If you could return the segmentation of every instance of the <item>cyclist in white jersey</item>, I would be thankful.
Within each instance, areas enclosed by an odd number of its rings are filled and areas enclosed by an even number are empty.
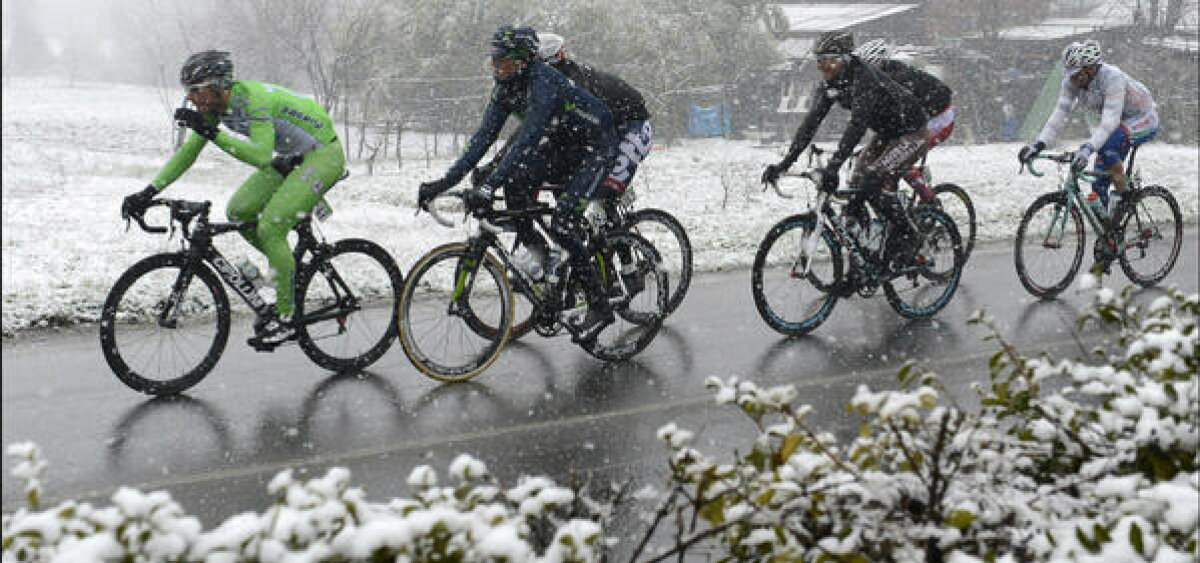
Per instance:
[[[1019,161],[1026,162],[1048,145],[1052,143],[1065,125],[1073,104],[1100,114],[1100,122],[1092,131],[1091,138],[1078,149],[1073,167],[1077,170],[1084,168],[1093,153],[1098,153],[1093,170],[1107,172],[1109,176],[1099,178],[1093,185],[1093,189],[1108,207],[1110,217],[1126,187],[1126,178],[1122,164],[1132,147],[1138,146],[1154,138],[1159,128],[1159,120],[1151,93],[1143,84],[1129,76],[1116,66],[1102,62],[1099,44],[1094,39],[1070,44],[1063,50],[1064,77],[1056,108],[1033,144],[1023,147],[1018,154]],[[1115,185],[1116,193],[1111,199],[1108,192],[1109,181]]]

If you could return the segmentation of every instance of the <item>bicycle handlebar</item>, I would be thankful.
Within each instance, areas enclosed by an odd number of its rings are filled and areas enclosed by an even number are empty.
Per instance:
[[[170,207],[170,216],[169,221],[180,221],[186,228],[186,223],[198,215],[207,214],[211,205],[210,201],[199,202],[171,199],[153,199],[141,213],[131,214],[129,218],[133,219],[143,231],[150,233],[165,233],[169,231],[168,226],[148,225],[144,216],[145,211],[153,207]]]
[[[1046,173],[1037,171],[1033,166],[1035,159],[1048,160],[1062,164],[1069,163],[1073,161],[1075,157],[1074,151],[1067,151],[1059,153],[1039,153],[1028,160],[1021,163],[1020,173],[1026,169],[1035,177],[1043,177]]]
[[[451,219],[442,214],[439,210],[431,205],[428,205],[423,209],[428,212],[433,219],[444,227],[450,228],[454,227],[455,222]],[[438,197],[456,197],[461,200],[462,198],[462,192],[450,192],[439,195]],[[417,212],[419,213],[422,208],[418,208]]]

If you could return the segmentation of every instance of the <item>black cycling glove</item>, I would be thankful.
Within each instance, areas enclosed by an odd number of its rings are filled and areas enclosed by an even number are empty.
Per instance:
[[[1038,141],[1032,144],[1024,146],[1019,150],[1018,159],[1021,163],[1027,163],[1043,150],[1047,147],[1043,141]]]
[[[128,219],[132,216],[138,216],[142,214],[152,201],[159,191],[156,187],[150,185],[142,190],[124,198],[121,209],[122,218]]]
[[[218,131],[216,126],[208,121],[203,114],[195,110],[188,108],[178,108],[175,112],[174,117],[176,122],[191,129],[201,136],[211,141],[216,138]]]

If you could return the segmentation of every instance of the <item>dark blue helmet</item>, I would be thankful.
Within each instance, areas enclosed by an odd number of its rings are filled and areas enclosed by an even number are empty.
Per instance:
[[[509,25],[500,27],[493,35],[491,41],[491,57],[496,58],[511,58],[528,61],[533,59],[537,54],[539,43],[536,31],[529,27],[516,27]]]

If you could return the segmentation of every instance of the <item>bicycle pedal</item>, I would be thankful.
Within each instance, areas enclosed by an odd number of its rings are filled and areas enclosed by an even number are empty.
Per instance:
[[[273,352],[281,344],[268,344],[260,342],[253,338],[247,340],[247,344],[255,350],[256,352],[265,353]]]

